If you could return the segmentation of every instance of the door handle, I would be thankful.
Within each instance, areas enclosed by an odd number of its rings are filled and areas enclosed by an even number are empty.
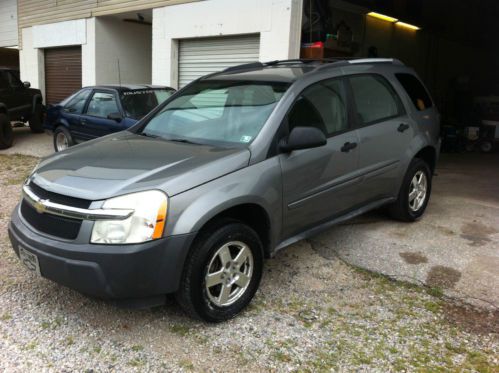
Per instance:
[[[348,152],[353,149],[357,147],[357,143],[353,142],[354,143],[349,142],[345,142],[347,143],[344,143],[340,150],[343,152]]]
[[[403,123],[402,123],[398,126],[397,130],[402,133],[403,132],[410,128],[409,124]]]
[[[83,126],[84,125],[87,123],[87,120],[85,119],[81,119],[80,122]]]

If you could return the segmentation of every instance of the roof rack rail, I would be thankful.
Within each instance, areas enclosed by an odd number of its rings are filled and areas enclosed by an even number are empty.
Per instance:
[[[335,57],[333,58],[311,59],[298,59],[276,60],[265,62],[253,62],[229,67],[219,72],[208,75],[210,76],[222,73],[227,73],[256,68],[261,68],[269,66],[274,66],[292,64],[301,64],[305,65],[315,63],[320,63],[314,70],[315,71],[325,69],[325,68],[343,66],[353,64],[379,64],[377,63],[404,65],[399,59],[385,58],[376,58],[354,57]]]

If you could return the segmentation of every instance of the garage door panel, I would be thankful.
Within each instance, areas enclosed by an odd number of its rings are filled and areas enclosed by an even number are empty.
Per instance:
[[[49,104],[55,104],[61,101],[82,87],[81,47],[69,47],[45,49],[45,101]]]
[[[183,87],[190,82],[202,76],[228,68],[236,65],[258,61],[259,59],[259,35],[250,35],[223,37],[179,40],[179,87]]]

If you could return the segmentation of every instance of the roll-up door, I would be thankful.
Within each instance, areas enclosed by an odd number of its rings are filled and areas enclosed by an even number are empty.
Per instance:
[[[204,75],[222,70],[228,67],[251,62],[255,62],[259,60],[259,34],[251,35],[222,37],[189,39],[179,40],[179,88]]]
[[[45,49],[45,102],[48,104],[54,104],[61,101],[82,87],[82,74],[81,51],[81,46],[76,47],[69,47]]]

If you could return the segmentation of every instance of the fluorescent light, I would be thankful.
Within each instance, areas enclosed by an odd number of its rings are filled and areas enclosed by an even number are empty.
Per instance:
[[[398,21],[397,23],[396,21],[396,25],[399,26],[409,29],[414,30],[420,30],[420,27],[406,23]]]
[[[389,16],[374,12],[369,12],[367,15],[372,17],[393,23],[398,21],[398,19]]]

